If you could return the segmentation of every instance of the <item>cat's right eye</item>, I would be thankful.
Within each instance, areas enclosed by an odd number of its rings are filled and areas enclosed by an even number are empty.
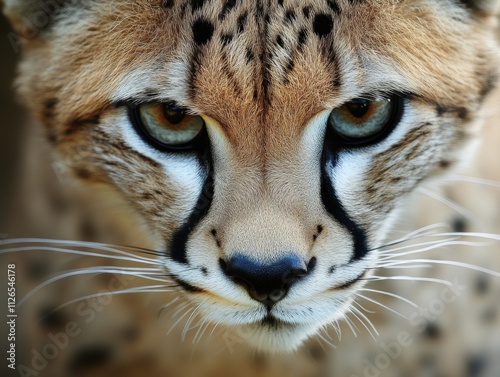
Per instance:
[[[135,127],[144,139],[154,146],[163,150],[186,150],[193,149],[205,130],[205,124],[203,119],[198,115],[189,114],[187,110],[172,103],[146,103],[131,108],[131,119]]]
[[[362,98],[355,98],[345,103],[331,112],[328,121],[329,126],[336,135],[335,139],[335,143],[343,146],[361,146],[375,143],[388,135],[401,119],[403,108],[403,98],[393,95],[388,98],[378,98],[374,99]]]

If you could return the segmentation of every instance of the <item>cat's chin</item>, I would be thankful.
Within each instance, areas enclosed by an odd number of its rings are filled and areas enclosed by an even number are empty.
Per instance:
[[[304,341],[317,332],[318,327],[313,324],[298,324],[288,323],[272,318],[267,318],[260,322],[238,326],[235,334],[252,347],[262,352],[273,353],[287,353],[292,352],[301,346]]]

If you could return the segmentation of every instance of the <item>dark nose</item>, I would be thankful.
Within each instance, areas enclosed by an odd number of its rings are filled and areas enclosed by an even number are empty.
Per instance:
[[[244,255],[238,254],[229,259],[227,262],[221,259],[220,264],[223,271],[229,277],[236,283],[245,287],[252,298],[264,304],[269,308],[286,296],[290,287],[297,281],[307,275],[314,266],[315,262],[315,257],[306,265],[305,261],[300,257],[293,255],[286,256],[282,259],[271,264],[266,264],[258,262]]]

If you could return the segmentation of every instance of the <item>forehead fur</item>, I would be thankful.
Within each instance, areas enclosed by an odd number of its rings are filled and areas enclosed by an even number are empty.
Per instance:
[[[56,123],[64,124],[75,118],[90,119],[111,105],[112,94],[123,82],[124,74],[140,67],[154,67],[151,80],[153,88],[144,87],[143,91],[160,91],[161,87],[169,84],[168,63],[177,59],[186,65],[184,84],[185,105],[212,117],[226,127],[231,139],[245,140],[246,136],[255,138],[256,128],[247,125],[260,125],[259,130],[280,126],[284,134],[293,137],[314,114],[364,92],[389,91],[411,92],[433,101],[456,104],[476,97],[482,89],[477,74],[489,68],[489,47],[480,41],[483,25],[473,21],[468,13],[452,1],[396,0],[371,1],[323,0],[305,1],[293,0],[259,1],[222,0],[216,1],[158,1],[143,1],[86,2],[87,6],[72,4],[61,10],[52,26],[37,38],[29,41],[26,48],[28,58],[22,63],[23,74],[19,80],[21,91],[40,101],[31,104],[40,117],[47,113],[47,106],[57,99],[57,111],[51,114]],[[245,120],[249,134],[245,135],[241,120]],[[471,98],[464,98],[464,91]]]

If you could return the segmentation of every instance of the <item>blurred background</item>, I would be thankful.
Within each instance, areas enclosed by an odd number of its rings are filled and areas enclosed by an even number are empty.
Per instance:
[[[13,197],[19,175],[19,160],[21,157],[21,141],[24,130],[23,126],[25,123],[25,111],[16,103],[14,92],[12,88],[13,82],[15,75],[15,64],[18,57],[11,46],[7,36],[10,31],[10,29],[4,17],[0,17],[0,115],[1,119],[0,128],[0,213],[0,233],[5,233],[9,227],[9,214],[12,208],[14,201]]]

